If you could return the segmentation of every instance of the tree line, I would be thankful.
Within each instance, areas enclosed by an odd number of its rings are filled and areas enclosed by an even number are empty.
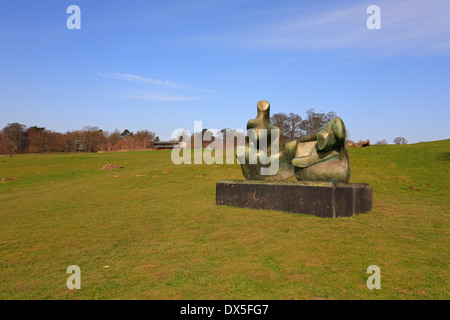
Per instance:
[[[104,131],[96,126],[87,126],[80,130],[75,130],[64,133],[55,132],[42,127],[35,126],[29,127],[19,123],[8,123],[0,132],[0,153],[18,154],[19,153],[36,153],[59,152],[86,152],[134,150],[149,149],[153,148],[153,142],[159,140],[155,133],[147,130],[142,130],[135,133],[131,132],[127,129],[122,132],[118,130],[111,132]]]
[[[408,142],[408,140],[406,138],[402,137],[397,137],[393,139],[394,144],[407,144]],[[384,139],[381,140],[376,142],[375,144],[378,145],[387,145],[388,143],[388,141]]]
[[[55,132],[39,126],[27,127],[19,123],[8,123],[0,132],[0,153],[8,153],[12,154],[21,153],[71,152],[123,151],[132,150],[153,149],[153,143],[160,140],[155,133],[147,130],[142,130],[134,133],[126,129],[122,132],[118,131],[108,132],[94,126],[87,126],[80,130],[75,130],[64,133]],[[299,140],[304,136],[323,127],[331,120],[337,116],[335,112],[317,112],[313,109],[308,109],[304,120],[299,114],[291,113],[274,113],[271,118],[271,123],[280,129],[280,145],[293,140]],[[209,133],[212,137],[203,143],[203,147],[218,138],[226,142],[226,133],[232,129],[224,129],[214,134]],[[406,144],[407,140],[402,137],[396,137],[393,142],[397,144]],[[193,145],[194,136],[199,134],[203,137],[207,129],[203,129],[202,132],[191,134],[191,140]],[[387,141],[383,139],[375,144],[387,144]],[[171,139],[181,141],[181,134]],[[233,131],[237,136],[244,133]],[[347,129],[347,138],[349,137]]]
[[[271,123],[280,129],[280,144],[284,144],[293,140],[299,140],[303,137],[325,126],[330,121],[337,116],[335,111],[327,112],[317,112],[313,109],[308,109],[306,112],[306,118],[303,119],[299,114],[291,113],[288,114],[284,113],[274,113],[271,118]]]
[[[272,124],[278,127],[280,131],[280,145],[286,144],[288,141],[299,140],[304,136],[314,131],[322,128],[330,121],[337,116],[335,112],[317,112],[313,109],[308,109],[306,112],[306,117],[304,120],[299,114],[291,113],[276,113],[272,115],[270,119]],[[230,147],[235,147],[237,144],[237,139],[235,139],[233,146],[226,146],[226,136],[229,134],[236,136],[244,135],[244,133],[227,128],[216,132],[212,132],[208,129],[203,129],[202,132],[196,132],[190,135],[190,144],[193,148],[195,138],[197,135],[201,141],[208,131],[207,139],[206,137],[201,146],[203,147],[207,146],[210,142],[218,139],[222,140],[222,145],[227,148]],[[175,141],[180,141],[184,140],[183,137],[189,136],[187,129],[176,133],[171,139]]]

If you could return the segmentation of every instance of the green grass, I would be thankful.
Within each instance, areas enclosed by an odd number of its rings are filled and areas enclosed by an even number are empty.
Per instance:
[[[353,182],[365,182],[373,186],[374,208],[372,212],[347,218],[325,219],[307,215],[237,208],[215,205],[215,184],[220,179],[243,179],[238,165],[172,165],[169,151],[151,151],[86,154],[21,155],[0,159],[0,178],[18,177],[0,184],[0,299],[449,299],[449,190],[450,140],[398,146],[376,146],[350,149]],[[81,267],[81,290],[68,290],[66,269],[70,264]],[[369,290],[366,286],[368,265],[378,265],[381,269],[381,290]],[[125,166],[115,170],[97,170],[108,163]]]

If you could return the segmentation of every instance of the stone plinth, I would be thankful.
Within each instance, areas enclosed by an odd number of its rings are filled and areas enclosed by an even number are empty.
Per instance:
[[[360,183],[307,182],[285,181],[228,180],[220,180],[216,187],[216,204],[221,205],[228,205],[237,207],[270,210],[278,210],[288,212],[309,214],[321,217],[343,217],[352,216],[359,213],[364,213],[372,210],[372,190],[368,184]]]

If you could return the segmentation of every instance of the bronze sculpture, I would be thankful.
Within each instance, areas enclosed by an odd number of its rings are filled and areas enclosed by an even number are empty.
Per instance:
[[[256,118],[248,121],[247,127],[248,133],[245,146],[237,146],[236,151],[244,177],[248,180],[285,180],[295,176],[298,181],[331,182],[348,182],[350,178],[350,165],[347,147],[345,142],[346,136],[346,128],[341,118],[337,117],[332,120],[323,128],[311,133],[297,141],[290,141],[279,148],[279,129],[270,123],[270,104],[267,100],[258,101],[257,107],[258,113]]]

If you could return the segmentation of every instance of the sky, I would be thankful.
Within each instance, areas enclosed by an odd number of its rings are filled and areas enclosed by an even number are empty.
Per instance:
[[[204,128],[221,128],[245,129],[247,121],[256,116],[256,105],[259,100],[269,100],[272,113],[293,112],[305,117],[307,108],[322,112],[335,111],[345,122],[351,140],[391,141],[400,135],[412,143],[450,138],[450,0],[295,1],[239,0],[174,1],[170,0],[96,1],[79,0],[13,1],[1,0],[0,5],[0,129],[12,121],[62,132],[81,129],[85,126],[96,126],[106,131],[127,129],[134,132],[145,129],[155,132],[163,140],[170,139],[172,132],[181,127],[194,132],[194,121],[201,121]],[[72,14],[66,12],[70,4],[80,7],[80,29],[68,29],[66,21]],[[373,13],[366,13],[371,4],[380,8],[381,29],[369,29],[366,23]]]

